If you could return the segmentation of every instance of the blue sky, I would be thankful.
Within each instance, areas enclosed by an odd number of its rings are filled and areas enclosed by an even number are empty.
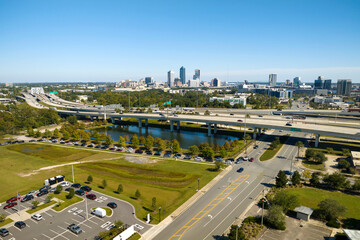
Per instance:
[[[332,79],[347,78],[360,83],[360,0],[304,0],[298,1],[292,0],[210,1],[162,1],[62,0],[0,0],[0,82],[84,81],[119,81],[125,79],[137,80],[146,76],[152,76],[159,81],[166,81],[166,71],[173,70],[179,76],[179,69],[182,65],[186,67],[187,79],[190,79],[195,68],[201,69],[202,79],[208,81],[215,77],[219,77],[225,81],[268,81],[268,73],[278,73],[278,82],[300,75],[304,81],[312,82],[319,74]]]

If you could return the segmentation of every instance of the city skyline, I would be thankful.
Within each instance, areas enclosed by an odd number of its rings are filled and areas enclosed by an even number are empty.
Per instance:
[[[96,1],[50,1],[39,0],[30,2],[0,1],[0,8],[0,82],[17,82],[100,81],[111,82],[126,79],[139,79],[152,75],[156,81],[166,82],[168,68],[177,72],[183,64],[189,73],[196,69],[201,69],[201,80],[208,81],[216,77],[224,81],[234,82],[248,80],[252,82],[266,82],[270,73],[276,73],[280,82],[300,76],[303,82],[312,82],[316,76],[324,76],[330,79],[352,79],[354,83],[360,83],[360,32],[355,30],[360,28],[360,1],[303,1],[299,2],[258,0],[253,2],[228,1],[220,4],[215,1],[182,1],[181,3],[161,1],[154,2],[121,2],[108,0],[106,4]],[[173,16],[174,11],[183,13],[181,19]],[[193,76],[188,75],[187,81]]]

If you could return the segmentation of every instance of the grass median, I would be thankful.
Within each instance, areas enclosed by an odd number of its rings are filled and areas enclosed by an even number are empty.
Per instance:
[[[65,196],[69,194],[66,192],[62,192],[59,194],[52,194],[54,197],[59,199],[63,201],[63,202],[56,204],[52,209],[56,211],[60,211],[74,204],[83,200],[83,199],[77,196],[73,196],[73,198],[71,199],[67,199]]]
[[[35,208],[30,209],[26,211],[27,213],[31,214],[43,209],[52,205],[56,203],[56,201],[52,200],[52,201],[45,203],[44,203],[40,205]]]
[[[264,161],[272,159],[278,152],[287,140],[289,137],[289,135],[284,135],[279,138],[280,142],[281,143],[276,146],[278,147],[273,148],[269,147],[261,156],[259,159],[261,160],[259,161]]]
[[[9,218],[6,218],[4,221],[0,222],[0,227],[2,227],[12,222],[13,222],[13,220]]]

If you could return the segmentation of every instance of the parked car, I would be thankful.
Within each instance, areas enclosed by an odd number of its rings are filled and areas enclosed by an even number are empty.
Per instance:
[[[79,189],[87,192],[90,192],[92,190],[91,187],[84,185],[86,186],[83,186]]]
[[[248,160],[251,162],[255,161],[254,160],[254,158],[252,157]]]
[[[179,153],[176,154],[172,157],[177,158],[181,158],[182,155]]]
[[[49,193],[50,192],[46,189],[45,189],[41,191],[40,191],[35,195],[38,197],[40,197],[44,195]]]
[[[13,197],[9,199],[5,202],[8,203],[16,202],[19,198],[20,200],[20,197],[19,197]]]
[[[100,149],[102,146],[103,145],[98,145],[94,147]]]
[[[75,224],[72,224],[67,227],[71,232],[72,232],[76,234],[80,234],[82,231],[82,230],[79,226]]]
[[[5,237],[5,236],[9,235],[9,231],[5,228],[1,228],[0,231],[0,235],[1,237]]]
[[[76,190],[75,193],[76,194],[80,196],[86,195],[84,194],[86,193],[82,190]]]
[[[52,188],[49,190],[49,193],[54,193],[56,191],[56,187]]]
[[[203,158],[202,158],[198,156],[194,157],[194,160],[197,161],[203,161]]]
[[[31,218],[37,221],[39,221],[43,219],[42,217],[43,216],[39,214],[35,214],[31,216]]]
[[[88,144],[85,143],[82,143],[81,146],[84,147]]]
[[[167,157],[171,157],[171,153],[166,153],[162,156]]]
[[[292,126],[292,124],[288,122],[287,124],[286,122],[286,126]]]
[[[17,202],[14,202],[10,203],[4,206],[3,209],[8,209],[13,207],[17,205]]]
[[[105,145],[100,148],[102,149],[107,149],[108,147],[109,146]]]
[[[236,120],[239,122],[243,122],[243,120],[239,119],[240,120]]]
[[[26,223],[22,221],[17,221],[17,223],[16,221],[14,225],[20,229],[22,229],[26,227]]]
[[[113,209],[117,208],[117,204],[114,202],[110,202],[106,205],[109,207]]]
[[[191,155],[186,155],[185,154],[184,159],[189,160],[192,158]]]
[[[70,183],[66,181],[64,181],[60,183],[62,187],[69,187],[70,185]]]
[[[93,144],[89,144],[89,145],[86,146],[92,148],[95,146]]]
[[[148,150],[146,152],[147,155],[153,155],[152,151]]]
[[[31,139],[31,140],[28,141],[30,142],[36,142],[36,140],[35,139]]]
[[[93,200],[95,200],[97,198],[95,194],[88,194],[87,193],[86,198]]]
[[[254,149],[257,149],[258,147],[258,145],[256,145],[255,144]]]
[[[137,149],[135,152],[135,153],[140,154],[144,153],[143,152],[141,149]]]
[[[35,198],[34,197],[33,195],[27,195],[20,201],[23,202],[29,201]]]
[[[63,191],[69,192],[71,188],[70,186],[69,188],[67,188]]]
[[[262,115],[258,115],[258,117],[264,117]]]
[[[79,183],[75,183],[71,185],[71,187],[76,188],[80,188],[81,186],[81,184]]]
[[[161,156],[161,152],[159,151],[158,151],[153,154],[156,156]]]
[[[242,167],[241,167],[236,171],[240,173],[245,169]]]

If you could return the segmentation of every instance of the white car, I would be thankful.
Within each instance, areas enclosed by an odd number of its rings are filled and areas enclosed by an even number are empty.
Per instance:
[[[69,187],[70,186],[69,182],[63,181],[62,183],[61,181],[61,186],[64,187]]]
[[[38,214],[35,214],[31,216],[31,218],[38,221],[42,220],[42,215]]]
[[[32,190],[34,191],[31,191],[25,195],[33,195],[37,193],[39,191],[36,190]]]
[[[194,160],[197,161],[203,161],[203,158],[199,157],[194,157]]]

